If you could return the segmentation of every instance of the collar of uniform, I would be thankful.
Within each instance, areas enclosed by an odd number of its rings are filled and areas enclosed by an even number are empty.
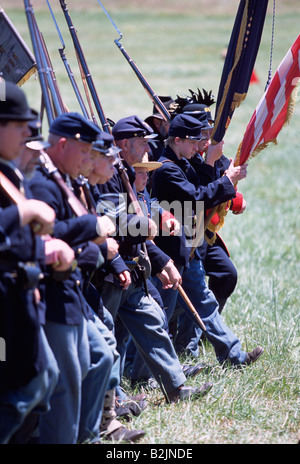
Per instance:
[[[17,167],[13,161],[9,161],[4,159],[0,157],[0,164],[6,166],[11,169],[14,173],[19,182],[18,188],[23,188],[24,180],[24,176],[20,170]],[[1,170],[1,165],[0,168]]]
[[[134,168],[133,168],[123,159],[122,158],[122,162],[127,172],[129,179],[130,183],[133,184],[135,180],[136,174]]]

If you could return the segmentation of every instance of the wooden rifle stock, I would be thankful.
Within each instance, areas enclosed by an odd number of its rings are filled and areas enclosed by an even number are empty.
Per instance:
[[[80,186],[82,189],[82,194],[83,192],[85,202],[88,210],[91,214],[96,215],[97,215],[97,211],[96,210],[97,206],[93,197],[91,193],[89,184],[87,180],[83,177],[81,176],[78,177],[80,178],[82,177],[82,185]]]
[[[0,171],[0,185],[2,189],[14,204],[19,204],[23,202],[27,201],[27,199],[9,179]]]
[[[104,6],[100,0],[97,0],[99,4],[113,26],[116,30],[120,37],[114,41],[133,70],[146,91],[152,102],[165,121],[170,122],[171,120],[170,114],[160,99],[157,95],[152,89],[143,75],[138,68],[134,61],[130,57],[123,46],[120,41],[123,36],[121,32]]]

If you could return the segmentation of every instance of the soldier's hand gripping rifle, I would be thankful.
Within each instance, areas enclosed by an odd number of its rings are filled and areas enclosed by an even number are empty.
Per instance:
[[[111,133],[110,127],[105,115],[96,90],[94,84],[93,80],[86,61],[75,29],[65,2],[64,0],[59,0],[64,13],[70,32],[76,52],[87,81],[91,95],[97,111],[104,131]],[[122,35],[102,5],[98,0],[99,3],[120,35],[119,39],[115,40],[116,45],[118,46],[138,77],[143,86],[146,90],[152,101],[155,106],[166,121],[170,122],[171,118],[169,112],[159,98],[150,87],[146,80],[120,43]],[[130,183],[126,170],[120,158],[117,168],[129,197],[133,208],[136,214],[140,216],[144,216],[141,208]],[[189,308],[193,314],[202,329],[206,330],[205,326],[180,285],[179,290]],[[146,251],[145,246],[143,251]]]

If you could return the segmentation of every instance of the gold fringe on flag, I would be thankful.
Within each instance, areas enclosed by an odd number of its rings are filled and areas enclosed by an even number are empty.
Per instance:
[[[297,95],[297,85],[292,92],[289,98],[286,115],[285,120],[282,126],[283,127],[287,126],[289,123],[294,112]],[[278,144],[277,139],[277,137],[273,139],[263,143],[258,146],[249,157],[249,159],[251,159],[255,157],[262,151],[272,143],[276,145]]]
[[[225,218],[228,212],[229,208],[228,202],[219,205],[214,212],[219,215],[219,220],[217,224],[212,224],[210,221],[206,228],[213,233],[213,237],[209,238],[206,234],[206,241],[211,245],[215,242],[217,232],[224,226],[225,222]],[[296,86],[292,92],[289,98],[287,110],[285,120],[282,127],[288,125],[294,112],[297,96],[298,86]],[[248,158],[249,160],[255,157],[272,143],[277,145],[277,136],[276,138],[260,144],[250,155]],[[242,143],[242,141],[239,146],[235,158],[234,163],[235,167],[239,165],[240,154]]]
[[[242,102],[246,99],[247,93],[243,93],[243,94],[236,92],[235,91],[233,98],[233,100],[231,106],[231,110],[233,111],[239,107]]]

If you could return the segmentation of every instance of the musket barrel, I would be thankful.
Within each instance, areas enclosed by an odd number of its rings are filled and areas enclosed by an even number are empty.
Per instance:
[[[65,51],[65,44],[60,30],[54,14],[50,4],[49,0],[46,0],[49,9],[52,17],[59,37],[62,47],[58,49],[61,58],[72,86],[83,115],[88,119],[93,119],[89,115],[86,107],[78,87],[72,71],[67,59]]]
[[[135,63],[129,55],[122,44],[120,42],[118,38],[114,42],[120,50],[127,61],[133,70],[149,96],[156,108],[164,119],[165,121],[170,122],[171,118],[169,113],[165,106],[157,95],[153,90],[139,69]]]
[[[53,121],[54,117],[53,109],[50,103],[49,95],[48,90],[46,79],[46,70],[44,66],[42,61],[40,48],[38,45],[36,33],[33,20],[33,8],[30,4],[29,0],[24,0],[25,11],[27,19],[30,34],[34,53],[37,64],[38,74],[41,87],[42,95],[49,124]]]

